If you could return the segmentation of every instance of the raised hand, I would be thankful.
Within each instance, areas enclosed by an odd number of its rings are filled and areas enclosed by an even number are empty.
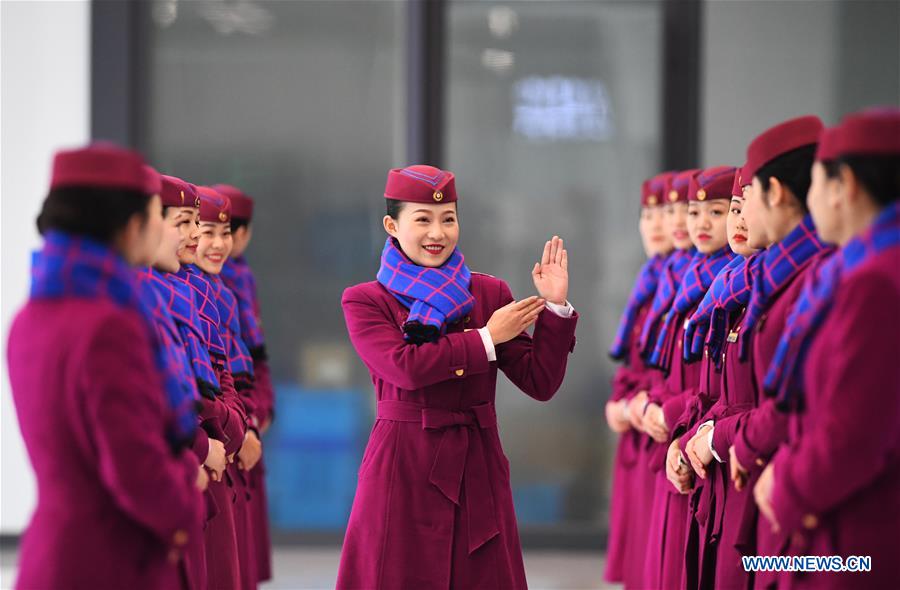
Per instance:
[[[545,305],[545,300],[536,296],[532,296],[520,301],[514,301],[494,311],[486,326],[492,338],[494,345],[498,345],[513,339],[533,324]]]
[[[532,274],[535,287],[541,298],[558,305],[565,305],[567,300],[568,284],[568,263],[567,252],[564,247],[563,240],[556,235],[550,241],[546,242],[540,262],[535,264]]]

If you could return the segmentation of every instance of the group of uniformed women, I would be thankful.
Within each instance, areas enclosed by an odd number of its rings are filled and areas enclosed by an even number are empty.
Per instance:
[[[744,166],[661,173],[643,183],[639,229],[648,258],[636,281],[609,353],[622,363],[615,376],[605,414],[610,428],[620,434],[614,469],[606,578],[632,588],[887,588],[900,578],[900,373],[900,354],[894,338],[900,329],[900,109],[884,108],[853,113],[829,129],[815,116],[796,117],[768,129],[750,142]],[[745,557],[788,557],[761,567]],[[840,557],[839,561],[792,560],[796,556]]]
[[[269,426],[273,415],[273,397],[253,275],[242,254],[251,237],[252,199],[233,186],[200,187],[149,168],[139,154],[110,144],[100,143],[55,154],[50,188],[37,223],[45,243],[33,256],[30,297],[15,319],[8,341],[9,375],[21,430],[37,478],[38,504],[21,543],[17,587],[24,589],[51,588],[250,589],[272,576],[260,434]]]

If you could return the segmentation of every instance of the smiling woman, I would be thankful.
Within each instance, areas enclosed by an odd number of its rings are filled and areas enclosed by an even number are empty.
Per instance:
[[[498,368],[527,395],[544,402],[554,396],[563,381],[569,353],[573,348],[577,316],[568,302],[568,254],[558,236],[547,242],[531,276],[538,294],[516,302],[504,280],[470,271],[458,247],[459,235],[454,174],[429,165],[390,170],[385,193],[388,203],[383,225],[388,235],[376,281],[352,286],[344,292],[342,304],[352,343],[371,374],[377,397],[377,419],[362,461],[357,490],[344,543],[337,587],[341,588],[429,586],[455,588],[519,588],[526,585],[509,477],[509,465],[500,443],[494,403]],[[533,339],[525,330],[535,323]]]

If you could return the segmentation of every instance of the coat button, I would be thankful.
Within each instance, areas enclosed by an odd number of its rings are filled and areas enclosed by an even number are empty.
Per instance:
[[[185,530],[179,529],[174,533],[173,538],[173,544],[176,546],[183,546],[187,543],[188,539],[188,534]]]
[[[464,369],[457,369],[455,372],[456,376],[461,377],[463,376],[465,372]]]
[[[765,465],[765,461],[761,458],[757,458],[755,461],[756,465],[760,467],[762,467]]]
[[[466,316],[464,319],[464,321],[466,324],[470,323],[471,319],[471,317],[470,316]]]
[[[802,525],[807,529],[815,529],[818,525],[818,520],[816,516],[812,514],[806,514],[802,519]]]

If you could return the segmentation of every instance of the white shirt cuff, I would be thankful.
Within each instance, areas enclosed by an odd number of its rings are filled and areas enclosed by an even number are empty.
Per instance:
[[[547,301],[545,304],[546,308],[548,309],[556,315],[560,317],[567,318],[571,318],[574,313],[574,309],[572,305],[567,301],[565,305],[561,305],[557,304]]]
[[[482,339],[489,362],[494,362],[497,360],[496,355],[496,350],[490,333],[487,327],[484,327],[477,330]]]
[[[707,434],[707,441],[708,447],[713,457],[720,463],[725,463],[722,459],[717,453],[713,446],[714,423],[713,419],[701,424],[700,428],[703,428],[705,426],[711,426]]]

